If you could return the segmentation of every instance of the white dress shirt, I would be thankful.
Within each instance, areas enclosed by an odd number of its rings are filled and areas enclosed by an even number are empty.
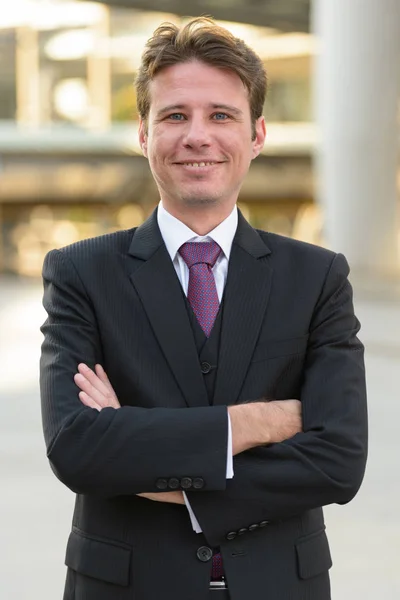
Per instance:
[[[215,241],[221,248],[221,252],[212,270],[214,275],[219,301],[221,302],[228,271],[228,265],[233,239],[236,232],[238,221],[237,207],[235,206],[230,215],[214,229],[205,236],[199,236],[182,222],[167,212],[160,200],[157,213],[157,219],[161,234],[185,294],[188,292],[189,270],[185,262],[178,251],[183,244],[190,241],[195,242]],[[228,479],[233,478],[232,436],[230,418],[228,413],[228,443],[226,477]],[[183,492],[185,502],[189,512],[193,528],[198,534],[202,531],[200,526],[191,508],[185,492]]]

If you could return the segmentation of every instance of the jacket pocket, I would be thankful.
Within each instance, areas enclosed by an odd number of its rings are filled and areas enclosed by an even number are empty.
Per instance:
[[[122,586],[129,586],[129,579],[132,548],[127,544],[120,542],[97,537],[82,531],[75,527],[73,527],[68,541],[66,553],[65,564],[70,568],[84,575],[110,583]]]
[[[306,350],[309,335],[287,339],[265,339],[257,344],[252,358],[252,362],[256,362],[268,359],[276,358],[298,354],[304,353]]]
[[[300,538],[296,542],[296,548],[299,577],[302,579],[308,579],[329,570],[332,565],[332,561],[327,538],[324,528],[322,530]]]

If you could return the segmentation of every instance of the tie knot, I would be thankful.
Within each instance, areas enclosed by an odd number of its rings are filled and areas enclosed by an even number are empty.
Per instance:
[[[189,242],[185,243],[180,247],[179,252],[189,269],[194,265],[201,263],[209,265],[212,269],[221,251],[220,247],[214,240],[209,242]]]

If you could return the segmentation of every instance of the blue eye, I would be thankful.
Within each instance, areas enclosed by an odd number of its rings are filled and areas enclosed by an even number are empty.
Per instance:
[[[229,116],[225,113],[219,112],[213,115],[216,120],[226,120],[228,117]]]
[[[168,119],[172,120],[179,121],[184,119],[184,116],[180,113],[174,113],[170,115],[169,114]]]

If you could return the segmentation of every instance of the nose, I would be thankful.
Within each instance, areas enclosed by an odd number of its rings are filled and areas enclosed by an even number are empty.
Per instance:
[[[209,146],[211,142],[210,137],[210,132],[206,122],[200,118],[193,118],[188,121],[186,125],[183,139],[183,143],[186,148],[196,148],[205,147]]]

